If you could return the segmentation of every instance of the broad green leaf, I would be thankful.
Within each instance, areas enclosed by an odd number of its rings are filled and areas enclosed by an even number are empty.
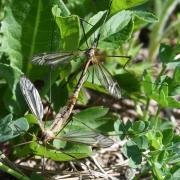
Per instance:
[[[25,72],[29,72],[31,68],[30,62],[33,55],[40,52],[57,50],[59,46],[58,34],[57,29],[55,25],[54,19],[51,13],[52,4],[56,1],[40,0],[31,0],[27,1],[19,0],[13,0],[5,7],[6,14],[5,18],[2,22],[1,32],[3,36],[2,41],[2,46],[1,51],[3,50],[9,57],[10,65],[15,66],[21,69],[23,68]],[[39,73],[44,71],[39,69]]]
[[[38,180],[36,179],[41,180],[45,180],[45,176],[44,178],[42,175],[35,173],[37,172],[32,172],[31,176],[31,180]]]
[[[10,123],[12,122],[12,118],[13,118],[12,114],[10,114],[4,117],[4,118],[0,120],[0,142],[3,142],[8,140],[12,138],[11,137],[13,136],[12,128],[11,130]]]
[[[165,44],[161,44],[159,50],[159,52],[160,62],[166,64],[170,63],[174,63],[177,62],[177,65],[175,65],[175,67],[178,66],[179,65],[178,61],[179,63],[179,58],[176,58],[176,55],[179,53],[180,47],[178,44],[176,47],[173,47],[169,45]]]
[[[134,123],[131,128],[131,130],[135,133],[141,133],[145,128],[145,123],[142,121],[138,121],[134,122]]]
[[[161,104],[164,108],[164,106],[167,107],[168,106],[167,95],[166,97],[166,93],[163,89],[160,91],[159,98],[159,104]]]
[[[150,145],[156,150],[157,150],[161,149],[162,145],[162,138],[163,138],[161,133],[159,132],[150,132],[150,131],[146,133],[146,136],[148,140]]]
[[[108,108],[105,108],[101,106],[97,107],[92,107],[84,110],[74,116],[75,121],[76,119],[80,120],[85,123],[87,122],[91,122],[91,120],[96,119],[102,117],[106,115],[108,111]]]
[[[120,42],[124,42],[122,38],[126,37],[121,36],[122,34],[122,30],[129,25],[129,28],[127,28],[128,31],[126,33],[128,38],[132,32],[133,24],[133,22],[131,22],[132,14],[132,12],[130,11],[121,11],[113,16],[109,19],[107,21],[102,28],[100,39],[101,41],[110,42],[116,42],[116,43]],[[111,46],[108,47],[111,48]],[[127,40],[126,38],[125,40]]]
[[[136,168],[134,167],[137,167],[140,163],[141,165],[142,159],[142,155],[140,149],[138,147],[133,141],[129,140],[130,141],[126,141],[128,142],[124,145],[122,150],[124,155],[129,159],[129,163],[130,167]]]
[[[125,0],[122,1],[118,0],[113,0],[112,2],[111,9],[110,13],[113,14],[117,12],[122,10],[131,8],[137,6],[146,2],[148,0],[127,0],[129,1]]]
[[[168,63],[172,61],[173,59],[174,54],[173,49],[174,48],[170,46],[165,44],[161,44],[159,50],[160,62],[164,63]]]
[[[99,31],[99,29],[97,28],[101,27],[101,26],[103,22],[104,16],[105,18],[106,11],[101,11],[99,12],[90,18],[86,27],[86,36],[89,41],[87,42],[90,44],[92,44],[94,40],[94,36],[96,37],[98,35]],[[82,43],[84,43],[86,39],[84,38],[83,37],[80,43],[80,46],[84,44]],[[92,25],[94,26],[91,26]],[[92,38],[89,38],[90,37]]]
[[[12,124],[11,122],[10,126],[13,131],[13,134],[16,135],[17,134],[21,134],[28,130],[29,129],[29,125],[26,119],[27,118],[19,118],[19,119],[12,121]]]
[[[180,106],[180,102],[175,99],[174,97],[168,96],[169,97],[165,96],[164,91],[161,91],[159,95],[159,93],[153,93],[151,96],[151,98],[155,100],[157,102],[163,107],[175,108],[179,108]]]
[[[173,129],[169,129],[171,128],[163,130],[162,135],[163,133],[163,139],[162,140],[164,141],[162,141],[164,145],[167,145],[172,142],[173,136],[174,136]]]
[[[127,72],[125,73],[119,74],[118,73],[115,77],[117,81],[121,88],[130,93],[136,92],[140,90],[140,84],[138,79],[135,74]]]
[[[23,106],[21,106],[21,101],[19,97],[20,97],[20,90],[17,85],[19,81],[19,79],[22,74],[22,73],[18,68],[3,64],[0,63],[0,77],[6,80],[7,85],[8,83],[8,87],[4,92],[3,101],[5,106],[8,111],[13,113],[16,114],[21,114],[23,110]]]
[[[170,95],[173,95],[171,96],[175,95],[179,95],[180,93],[180,66],[177,66],[174,71],[172,80],[170,81],[169,86],[169,91]]]
[[[169,96],[167,99],[168,103],[168,107],[171,108],[180,108],[180,102],[174,98]]]
[[[52,8],[52,13],[54,17],[59,16],[61,13],[61,9],[56,5],[55,4]]]
[[[69,130],[69,131],[86,130],[100,131],[100,133],[106,133],[114,130],[113,125],[114,127],[114,123],[117,119],[117,117],[110,114],[106,114],[108,113],[108,108],[104,108],[100,106],[98,107],[93,107],[83,110],[77,114],[73,116],[73,124],[68,126]]]
[[[61,15],[64,16],[69,16],[71,13],[70,12],[64,3],[63,0],[59,0],[59,4],[61,11]]]
[[[100,41],[99,46],[100,48],[115,49],[116,49],[123,45],[123,43],[124,43],[129,39],[130,39],[131,36],[133,31],[134,25],[134,21],[131,19],[127,25],[120,30],[116,32],[108,37],[108,33],[107,35],[107,39],[106,37],[105,39]]]
[[[3,142],[14,138],[24,133],[29,129],[29,125],[26,119],[25,118],[21,118],[14,121],[11,119],[13,118],[12,114],[10,114],[8,115],[2,119],[1,118],[0,125],[0,142]]]
[[[145,22],[154,23],[158,21],[157,17],[153,14],[149,12],[143,11],[133,11],[133,15],[137,18]]]
[[[144,74],[143,80],[142,83],[142,88],[144,92],[147,96],[152,94],[153,90],[153,86],[152,77],[149,73],[145,71]]]
[[[93,0],[71,0],[69,1],[65,1],[68,3],[66,3],[68,8],[71,12],[73,14],[78,14],[80,18],[81,17],[88,17],[90,15],[95,14],[100,11],[107,9],[109,5],[109,0],[91,1]]]
[[[114,124],[114,128],[116,132],[119,136],[118,136],[120,140],[122,140],[126,137],[125,136],[129,134],[128,130],[132,127],[132,125],[131,121],[128,120],[126,123],[126,124],[121,121],[118,119]]]
[[[178,180],[180,177],[180,168],[178,166],[177,168],[174,172],[173,170],[172,176],[172,180]]]
[[[137,145],[139,148],[140,149],[144,149],[145,151],[148,147],[148,141],[147,137],[143,135],[144,136],[140,136],[133,138],[133,140]]]
[[[75,15],[71,15],[73,16],[61,17],[63,16],[57,16],[55,17],[57,25],[58,25],[60,31],[61,43],[60,49],[67,51],[77,50],[79,46],[80,36],[80,26],[79,17]]]
[[[66,103],[68,99],[68,90],[66,86],[63,85],[67,82],[58,83],[56,82],[52,85],[51,89],[52,87],[52,92],[53,96],[51,98],[53,108],[55,112],[58,112],[61,106],[62,108]]]
[[[163,164],[167,158],[168,156],[168,152],[164,150],[160,152],[158,156],[157,161],[161,164]]]
[[[45,146],[41,145],[35,141],[31,143],[24,146],[25,147],[17,148],[16,150],[16,154],[20,157],[28,155],[29,153],[52,159],[52,160],[57,161],[67,161],[84,158],[89,156],[92,155],[92,151],[90,147],[86,145],[82,144],[67,144],[66,148],[62,150],[53,149],[51,146],[51,149],[48,149],[49,145]]]

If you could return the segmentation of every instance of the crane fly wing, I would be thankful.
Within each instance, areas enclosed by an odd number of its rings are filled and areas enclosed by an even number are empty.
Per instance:
[[[96,147],[101,147],[103,148],[112,146],[114,142],[113,141],[113,140],[101,134],[91,131],[85,132],[80,132],[79,131],[75,132],[68,133],[65,135],[61,136],[61,139],[72,142],[75,142],[85,144]]]
[[[108,70],[101,64],[94,64],[95,68],[94,67],[95,73],[99,81],[110,94],[116,98],[121,98],[121,92],[120,88],[118,84],[112,77],[112,76]]]
[[[69,62],[70,62],[70,61],[74,56],[74,54],[69,52],[61,52],[57,53],[44,53],[38,54],[34,56],[33,56],[32,60],[32,64],[41,65],[50,65],[55,66],[59,64],[65,64]]]
[[[32,113],[37,117],[39,125],[40,125],[41,129],[45,128],[44,127],[42,120],[44,115],[44,111],[42,102],[39,94],[37,90],[30,80],[24,76],[23,75],[20,79],[20,88],[25,99]]]

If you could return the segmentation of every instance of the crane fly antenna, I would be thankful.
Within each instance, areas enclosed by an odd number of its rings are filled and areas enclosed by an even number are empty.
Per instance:
[[[89,48],[88,41],[87,43],[87,38],[84,27],[83,22],[80,18],[80,21],[81,25],[83,32],[83,33],[85,40],[87,48]]]

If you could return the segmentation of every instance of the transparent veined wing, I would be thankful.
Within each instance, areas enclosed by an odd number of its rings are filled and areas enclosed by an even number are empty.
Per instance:
[[[111,74],[110,73],[102,64],[98,63],[94,64],[93,63],[95,73],[98,79],[104,88],[113,96],[119,99],[120,97],[121,99],[121,91],[119,86],[117,82],[113,79]]]
[[[40,125],[41,129],[44,129],[44,126],[42,120],[44,115],[44,111],[42,102],[39,94],[37,90],[30,80],[24,76],[23,75],[20,79],[20,88],[25,99],[32,113],[37,117],[39,125]]]
[[[41,65],[46,65],[55,66],[59,64],[64,64],[69,63],[71,59],[75,56],[74,53],[70,52],[59,52],[57,53],[44,53],[38,54],[34,56],[33,56],[32,60],[32,64]]]
[[[108,137],[107,137],[103,135],[92,131],[82,132],[76,131],[78,132],[74,131],[76,132],[70,132],[65,135],[61,136],[61,140],[62,139],[66,141],[75,142],[85,144],[96,147],[100,147],[104,148],[105,147],[109,147],[113,145],[114,143],[114,141]]]

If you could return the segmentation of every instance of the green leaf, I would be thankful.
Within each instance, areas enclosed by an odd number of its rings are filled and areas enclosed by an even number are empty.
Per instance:
[[[55,25],[54,19],[51,13],[52,4],[56,1],[52,1],[44,0],[45,1],[37,0],[21,1],[17,0],[13,0],[5,7],[6,15],[2,22],[1,32],[3,35],[2,42],[1,51],[5,52],[8,56],[10,61],[10,65],[14,67],[15,66],[21,69],[23,68],[25,73],[29,72],[32,67],[30,63],[31,59],[33,55],[40,52],[57,50],[59,46],[59,32],[57,32],[57,28]],[[42,69],[39,69],[39,73],[43,71]]]
[[[123,37],[119,36],[122,34],[120,32],[126,27],[127,27],[131,20],[132,16],[132,12],[130,11],[121,11],[113,16],[108,20],[107,21],[102,28],[101,33],[100,40],[103,41],[101,40],[108,42],[118,41],[122,40]],[[131,33],[132,31],[133,26],[131,22],[131,27],[127,33],[128,35],[130,31]],[[129,35],[128,36],[129,38]]]
[[[165,44],[161,44],[160,46],[159,53],[160,58],[160,62],[164,63],[168,63],[172,61],[173,59],[174,54],[173,49],[174,48],[170,46]]]
[[[105,108],[101,106],[97,107],[94,107],[88,108],[84,110],[83,110],[74,116],[74,120],[78,119],[79,120],[80,120],[85,123],[87,122],[91,122],[92,120],[100,118],[106,115],[108,111],[108,108]]]
[[[65,148],[66,149],[61,150],[53,149],[48,149],[48,145],[46,146],[41,145],[34,141],[34,142],[31,143],[24,146],[20,148],[17,148],[16,151],[17,156],[21,157],[24,156],[28,155],[29,153],[52,159],[52,160],[57,161],[69,161],[71,160],[84,158],[89,156],[92,155],[92,151],[90,147],[86,145],[82,144],[67,144]]]
[[[160,62],[166,64],[170,63],[176,63],[177,61],[177,65],[175,64],[175,68],[177,66],[179,65],[178,61],[179,63],[179,59],[176,59],[176,55],[177,55],[180,49],[180,46],[177,45],[176,47],[173,47],[169,45],[165,44],[161,44],[160,47],[159,52]]]
[[[151,98],[158,102],[162,107],[177,108],[179,108],[180,106],[180,102],[178,101],[174,98],[170,96],[166,97],[168,96],[165,96],[165,94],[163,90],[159,92],[161,93],[160,94],[158,93],[153,93],[151,96]]]
[[[167,93],[166,92],[168,91],[164,91],[164,90],[163,88],[160,92],[159,97],[159,104],[161,104],[164,108],[164,106],[167,107],[168,106],[167,95],[166,97]]]
[[[172,174],[172,180],[178,180],[180,177],[180,168],[178,166],[176,170],[176,172],[175,170]]]
[[[38,180],[36,179],[41,180],[45,180],[45,177],[42,176],[34,172],[31,174],[31,180]]]
[[[142,159],[142,155],[140,150],[136,144],[132,141],[128,140],[130,141],[126,141],[128,142],[124,145],[122,150],[124,155],[129,159],[129,163],[130,167],[136,168],[134,167],[137,167],[140,163],[141,165]]]
[[[161,149],[162,145],[162,140],[163,136],[162,136],[161,132],[154,132],[148,131],[150,132],[146,133],[146,136],[148,140],[150,145],[156,150],[157,150]]]
[[[59,83],[55,82],[52,86],[51,89],[52,87],[52,93],[53,95],[51,99],[53,108],[56,111],[54,112],[58,112],[61,106],[62,108],[66,103],[68,99],[68,90],[66,86],[64,86],[65,82]]]
[[[134,121],[133,127],[132,125],[131,130],[135,132],[135,133],[139,133],[143,132],[143,131],[145,128],[145,123],[142,121],[136,121],[135,123]]]
[[[168,129],[163,130],[163,133],[162,131],[163,136],[162,143],[165,145],[169,145],[167,144],[171,143],[174,135],[172,127],[170,130],[170,128]]]
[[[115,76],[115,78],[120,86],[121,88],[130,93],[136,92],[140,90],[140,83],[138,79],[135,74],[127,72],[126,73],[118,74]]]
[[[110,13],[113,14],[119,11],[130,8],[137,6],[146,2],[148,0],[127,0],[129,1],[125,0],[126,1],[113,0],[112,2],[111,9]]]
[[[62,40],[60,49],[68,51],[77,50],[79,46],[80,36],[80,26],[79,17],[75,15],[71,15],[73,16],[61,17],[63,16],[57,16],[55,17],[57,25],[58,25],[60,31],[60,35],[61,39]]]
[[[148,141],[147,137],[143,135],[144,136],[139,136],[132,139],[137,145],[139,148],[140,149],[144,149],[145,151],[148,147]]]
[[[14,138],[22,134],[28,130],[29,129],[29,125],[26,119],[25,118],[21,118],[14,121],[12,121],[13,117],[12,114],[10,114],[6,116],[2,119],[1,118],[0,125],[0,142],[3,142]]]
[[[172,80],[170,81],[169,86],[169,91],[172,96],[175,95],[173,96],[178,95],[180,94],[180,67],[178,66],[177,66],[174,71]]]
[[[142,84],[142,88],[144,92],[147,96],[151,95],[153,91],[153,86],[152,77],[146,70],[144,73]]]
[[[143,20],[145,22],[154,23],[158,21],[157,17],[153,14],[149,12],[143,11],[133,11],[134,16],[139,19]]]
[[[19,97],[20,97],[20,91],[17,85],[19,81],[19,79],[22,74],[22,73],[18,68],[3,64],[0,63],[0,77],[5,79],[8,85],[8,88],[4,90],[5,92],[3,93],[5,93],[3,97],[4,104],[6,108],[9,112],[11,112],[15,114],[22,114],[23,109],[21,105],[21,101]]]
[[[0,125],[0,142],[3,142],[8,140],[11,139],[11,138],[13,135],[12,129],[11,129],[9,125],[10,125],[11,122],[13,117],[12,114],[10,114],[8,115],[2,119],[1,118]]]
[[[124,122],[118,119],[114,124],[114,128],[116,132],[119,136],[118,135],[119,139],[123,140],[125,137],[125,136],[129,134],[128,130],[132,127],[132,124],[130,120],[127,121],[126,124],[122,123]]]
[[[108,113],[108,108],[105,108],[100,106],[98,107],[93,107],[83,110],[77,114],[73,116],[73,124],[68,126],[69,130],[71,131],[86,130],[90,130],[99,131],[105,133],[109,132],[114,130],[114,123],[117,119],[117,117],[110,114],[106,114]]]
[[[164,150],[159,153],[157,161],[161,164],[163,164],[167,158],[168,156],[168,152]]]
[[[69,16],[71,14],[67,7],[64,3],[63,0],[59,0],[59,4],[61,11],[61,15],[64,16]]]
[[[180,102],[175,99],[172,97],[168,97],[167,99],[168,103],[168,107],[171,108],[180,108]]]
[[[115,49],[121,47],[123,44],[124,43],[129,39],[130,39],[131,36],[133,31],[134,25],[134,21],[131,19],[127,25],[120,30],[116,32],[116,31],[114,31],[115,33],[111,35],[110,34],[109,38],[107,33],[107,38],[104,38],[106,39],[100,41],[99,46],[101,48]]]

